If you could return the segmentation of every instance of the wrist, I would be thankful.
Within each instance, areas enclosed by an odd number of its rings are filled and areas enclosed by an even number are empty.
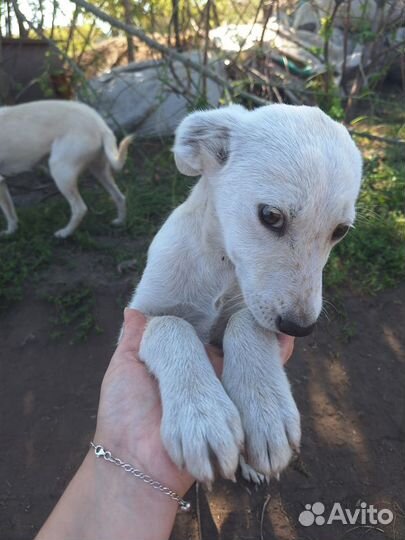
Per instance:
[[[177,503],[138,479],[132,477],[121,468],[95,456],[94,452],[88,452],[82,464],[49,518],[37,536],[37,540],[46,540],[56,538],[63,540],[110,540],[114,538],[132,538],[134,534],[143,540],[163,540],[169,538],[177,510]]]
[[[91,450],[87,455],[82,465],[83,470],[81,473],[90,485],[90,496],[94,502],[94,514],[96,526],[95,530],[104,530],[104,536],[97,536],[97,538],[123,538],[128,537],[128,531],[142,531],[142,538],[146,540],[161,540],[169,537],[174,522],[178,507],[177,502],[114,464],[96,456]],[[110,519],[106,521],[106,514],[110,514]],[[138,467],[137,463],[131,463],[134,467]]]
[[[112,441],[108,435],[104,435],[102,431],[97,429],[94,439],[94,444],[98,444],[102,445],[104,449],[110,451],[112,455],[129,464],[176,493],[181,497],[189,490],[195,481],[191,475],[185,470],[180,470],[176,466],[170,459],[166,451],[161,442],[159,431],[155,442],[148,440],[144,442],[140,441],[129,443],[124,439],[120,440],[116,438]],[[119,468],[101,458],[104,464],[118,469]],[[130,481],[142,482],[140,478],[135,478],[128,477]],[[146,484],[145,487],[152,491],[159,491]],[[94,448],[92,448],[93,454],[94,456]]]

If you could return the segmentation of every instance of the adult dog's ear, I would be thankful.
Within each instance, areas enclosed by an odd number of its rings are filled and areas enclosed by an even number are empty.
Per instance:
[[[248,113],[241,105],[232,105],[219,109],[192,113],[181,122],[176,131],[174,148],[175,162],[180,172],[189,176],[195,176],[212,171],[224,165],[229,157],[231,134],[241,115]]]

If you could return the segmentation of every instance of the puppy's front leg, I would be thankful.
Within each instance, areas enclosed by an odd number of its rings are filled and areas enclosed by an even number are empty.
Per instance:
[[[161,432],[163,442],[171,458],[180,468],[184,467],[198,480],[209,483],[215,478],[210,453],[214,454],[224,477],[233,479],[238,463],[238,459],[243,440],[243,433],[238,411],[225,392],[210,363],[205,350],[193,327],[183,319],[172,316],[153,317],[149,322],[142,338],[139,355],[159,382],[163,412]]]
[[[276,334],[265,330],[258,325],[248,309],[243,309],[232,316],[227,326],[224,337],[224,359],[223,384],[230,397],[236,405],[240,413],[245,434],[245,456],[247,463],[257,471],[267,476],[277,475],[288,465],[294,449],[299,447],[301,434],[299,413],[292,395],[289,383],[281,361],[280,351]]]

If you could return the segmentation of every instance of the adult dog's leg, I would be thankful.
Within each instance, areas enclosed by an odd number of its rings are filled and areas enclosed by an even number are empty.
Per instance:
[[[55,232],[55,236],[59,238],[65,238],[72,234],[82,220],[87,211],[87,207],[80,194],[77,186],[79,170],[71,163],[66,161],[61,157],[51,155],[49,162],[50,170],[52,176],[61,193],[65,196],[70,206],[71,212],[71,216],[67,225],[63,228]]]
[[[173,316],[154,317],[149,321],[140,345],[140,357],[159,382],[163,412],[161,431],[162,439],[171,458],[180,468],[185,467],[198,480],[210,483],[215,477],[210,457],[215,456],[223,476],[227,478],[234,478],[243,439],[243,435],[238,411],[225,392],[210,363],[203,345],[192,326],[184,320]]]
[[[239,410],[245,435],[245,457],[248,464],[266,476],[277,475],[288,465],[294,449],[298,449],[300,442],[300,418],[280,356],[280,351],[276,334],[265,330],[257,324],[249,310],[243,309],[232,316],[226,328],[223,345],[224,351],[224,368],[222,380],[226,391]]]
[[[7,235],[11,234],[16,231],[18,224],[18,220],[13,202],[6,184],[5,178],[0,175],[0,206],[5,216],[7,222],[7,226],[6,230],[0,232],[0,236],[3,235]]]
[[[115,225],[120,225],[125,221],[126,215],[126,202],[125,197],[118,187],[113,177],[109,163],[103,158],[99,163],[95,163],[91,165],[90,169],[92,173],[106,190],[114,201],[117,209],[117,217],[111,223]]]

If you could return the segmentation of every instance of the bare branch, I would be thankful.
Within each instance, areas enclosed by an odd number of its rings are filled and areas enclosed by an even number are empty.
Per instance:
[[[209,42],[210,20],[211,4],[211,0],[207,0],[205,8],[206,9],[205,20],[204,44],[203,65],[206,67],[208,63],[208,52]],[[203,78],[203,88],[202,90],[204,99],[207,100],[207,78],[205,75]]]
[[[397,145],[401,145],[399,146],[405,145],[405,140],[401,139],[389,138],[375,135],[365,132],[359,132],[350,128],[348,128],[349,132],[353,135],[358,137],[381,142],[388,144]]]

